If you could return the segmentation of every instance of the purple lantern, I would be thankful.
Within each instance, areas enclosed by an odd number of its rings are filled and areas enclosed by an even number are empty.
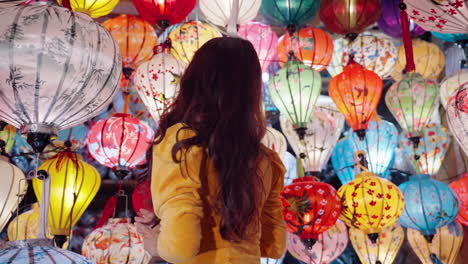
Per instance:
[[[381,2],[381,7],[382,13],[378,21],[378,25],[382,32],[386,33],[385,34],[394,38],[401,38],[402,34],[400,20],[400,7],[399,9],[400,0],[386,0]],[[418,36],[426,32],[420,27],[410,20],[410,25],[411,35],[414,37]]]

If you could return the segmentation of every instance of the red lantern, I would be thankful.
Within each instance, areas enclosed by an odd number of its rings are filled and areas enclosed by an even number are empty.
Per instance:
[[[449,186],[456,194],[460,205],[459,207],[459,211],[457,216],[456,221],[464,225],[464,226],[468,226],[468,173],[464,173],[461,179],[455,181],[449,184]]]
[[[137,185],[133,192],[132,197],[132,202],[134,211],[138,213],[141,209],[144,209],[149,211],[153,211],[152,197],[151,194],[150,182],[147,180]]]
[[[283,216],[286,222],[288,231],[299,236],[305,245],[310,249],[318,239],[318,235],[326,231],[336,223],[341,211],[341,202],[335,190],[331,185],[317,181],[312,177],[302,177],[304,178],[295,179],[292,184],[285,186],[281,194],[281,198],[283,206]]]
[[[156,24],[163,30],[171,25],[176,24],[184,20],[188,15],[194,8],[196,4],[196,0],[133,0],[133,3],[141,17],[152,24]]]

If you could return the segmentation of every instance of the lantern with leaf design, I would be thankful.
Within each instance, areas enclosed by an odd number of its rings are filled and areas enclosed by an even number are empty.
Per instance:
[[[262,1],[260,12],[269,24],[282,27],[288,27],[290,31],[294,32],[297,28],[305,25],[309,22],[315,17],[320,6],[320,0],[272,0],[268,1]]]
[[[244,24],[240,25],[238,32],[239,37],[246,39],[250,41],[254,47],[257,53],[263,72],[267,71],[270,64],[276,59],[277,55],[277,48],[278,36],[269,25],[258,23],[260,22],[251,22]]]
[[[287,151],[287,142],[285,136],[279,131],[271,127],[267,127],[265,136],[263,138],[261,142],[266,146],[271,149],[278,153],[279,157],[283,158]]]
[[[449,184],[449,187],[454,191],[457,196],[458,200],[460,204],[459,207],[459,211],[457,216],[456,221],[464,225],[464,226],[468,226],[468,174],[464,173],[461,177],[461,178]]]
[[[459,145],[463,150],[466,155],[468,152],[468,139],[467,135],[468,127],[468,83],[464,83],[457,89],[453,92],[447,104],[447,119],[450,131],[452,132],[453,136],[457,141]]]
[[[447,108],[447,104],[450,97],[453,93],[456,90],[463,84],[468,82],[468,70],[460,70],[448,78],[443,81],[440,86],[440,100],[442,105],[445,109]]]
[[[10,152],[13,147],[15,143],[16,134],[16,130],[14,126],[7,124],[2,128],[0,130],[0,154],[5,154]]]
[[[57,0],[58,4],[64,7],[72,10],[78,12],[84,13],[88,15],[93,18],[98,18],[110,14],[119,2],[119,0],[91,0],[93,1],[85,0]]]
[[[199,7],[201,11],[204,15],[208,21],[218,26],[227,27],[232,15],[237,16],[233,18],[236,24],[238,25],[246,23],[254,19],[257,15],[261,5],[262,1],[260,0],[199,0]]]
[[[400,7],[399,7],[401,0],[385,0],[381,2],[382,15],[379,18],[377,22],[380,30],[387,35],[394,38],[402,38],[402,33],[400,15]],[[413,21],[410,21],[410,31],[412,37],[416,37],[424,33],[425,31]]]
[[[134,0],[132,1],[140,16],[142,18],[152,24],[157,24],[160,28],[164,30],[170,26],[178,23],[183,21],[195,7],[196,3],[196,0]]]
[[[4,230],[3,229],[10,219],[12,213],[19,205],[23,197],[26,193],[27,187],[27,183],[25,177],[23,173],[20,169],[4,160],[0,159],[0,172],[2,176],[2,183],[0,186],[0,230]]]

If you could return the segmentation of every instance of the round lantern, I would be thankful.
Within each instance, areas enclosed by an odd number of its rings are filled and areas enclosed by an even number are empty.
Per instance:
[[[468,174],[464,172],[463,177],[449,184],[449,187],[454,191],[457,196],[459,203],[460,203],[459,208],[459,212],[457,216],[456,221],[464,225],[464,226],[468,226]]]
[[[341,221],[338,220],[335,225],[318,236],[318,239],[311,249],[307,248],[302,242],[299,236],[287,232],[286,245],[287,249],[293,257],[306,263],[315,264],[328,264],[340,256],[346,249],[348,242],[348,237],[346,225]]]
[[[119,49],[109,33],[85,14],[74,13],[64,8],[50,4],[38,3],[32,5],[2,9],[0,13],[0,32],[6,32],[8,41],[0,42],[0,57],[6,59],[0,61],[0,79],[3,80],[0,109],[0,119],[20,128],[22,133],[27,133],[32,146],[36,151],[41,152],[48,143],[52,135],[56,135],[58,131],[81,124],[98,113],[110,103],[117,90],[121,69],[121,65]],[[46,37],[42,32],[48,32]],[[21,30],[7,30],[13,28]]]
[[[101,178],[98,172],[95,168],[83,161],[80,155],[67,151],[60,153],[53,158],[46,161],[38,168],[38,174],[42,175],[46,177],[50,177],[50,197],[48,217],[48,222],[51,234],[57,237],[57,243],[61,246],[59,241],[65,242],[66,236],[70,235],[72,227],[76,224],[100,188]],[[43,183],[38,178],[34,178],[32,182],[36,198],[41,202]]]
[[[450,137],[446,128],[440,125],[432,123],[425,126],[419,134],[418,144],[416,146],[414,143],[415,134],[408,132],[403,132],[401,138],[400,146],[404,151],[406,158],[412,163],[416,170],[416,173],[421,174],[427,174],[434,175],[439,171],[450,144]]]
[[[359,173],[361,168],[357,165],[359,161],[354,152],[350,141],[348,137],[344,137],[339,141],[337,143],[333,150],[331,157],[331,162],[335,172],[339,179],[342,184],[346,184],[347,182],[352,181],[355,177],[355,175]]]
[[[342,0],[330,0],[326,1],[321,1],[321,4],[319,12],[320,19],[327,29],[332,32],[339,34],[347,34],[350,39],[357,36],[357,34],[361,33],[369,26],[377,21],[381,13],[379,0],[358,0],[354,1]]]
[[[149,263],[151,258],[150,254],[144,249],[142,236],[138,234],[135,225],[130,223],[130,219],[124,218],[110,218],[106,225],[96,229],[85,238],[82,249],[82,255],[89,258],[98,264],[115,263],[126,263],[130,264],[145,263]]]
[[[367,234],[372,243],[376,243],[383,228],[393,225],[401,214],[403,210],[405,203],[402,192],[391,182],[382,178],[378,177],[375,174],[368,172],[357,174],[355,179],[340,187],[338,194],[341,199],[343,207],[340,218],[350,227],[356,228],[361,230]]]
[[[144,209],[149,211],[153,211],[153,206],[152,202],[151,189],[149,180],[147,180],[137,185],[133,192],[132,197],[132,203],[134,211],[138,213],[141,209]]]
[[[429,31],[444,33],[468,33],[467,23],[468,25],[468,13],[467,2],[462,0],[435,0],[431,1],[415,0],[405,0],[408,15],[419,25],[426,30]]]
[[[260,11],[262,15],[268,22],[270,24],[281,27],[288,26],[290,31],[295,31],[296,28],[305,25],[313,19],[317,13],[320,6],[320,0],[271,0],[269,1],[262,1],[262,3]]]
[[[447,184],[431,179],[429,175],[425,174],[418,174],[411,176],[410,181],[404,183],[399,186],[405,197],[405,210],[398,220],[401,225],[408,228],[416,229],[422,233],[429,243],[431,242],[436,232],[436,229],[444,226],[452,222],[457,216],[459,204],[455,193],[451,190]]]
[[[188,21],[171,31],[169,35],[172,45],[171,54],[177,59],[187,64],[189,64],[193,57],[196,51],[204,44],[211,39],[218,37],[221,37],[221,35],[216,28],[208,24],[197,21]]]
[[[13,165],[1,159],[0,160],[0,172],[2,180],[2,184],[0,184],[0,230],[4,230],[3,229],[10,219],[12,213],[18,206],[26,192],[27,188],[27,183],[25,177],[23,173],[20,169]]]
[[[399,8],[401,0],[385,0],[381,1],[381,5],[382,13],[377,22],[380,29],[385,34],[394,38],[401,38],[402,36],[401,24],[400,15],[400,8]],[[410,29],[412,37],[416,37],[426,32],[422,28],[412,21],[410,21]]]
[[[409,228],[407,230],[408,241],[411,247],[418,257],[420,261],[424,264],[442,263],[447,264],[455,264],[459,252],[463,243],[464,233],[463,228],[459,223],[453,222],[445,226],[438,229],[431,243],[428,243],[422,235],[416,230]]]
[[[375,73],[366,69],[353,61],[349,61],[351,62],[345,67],[343,72],[337,75],[330,80],[328,91],[330,96],[335,103],[338,109],[343,115],[347,122],[358,135],[361,140],[365,137],[365,131],[368,127],[369,122],[377,107],[382,92],[383,84],[382,79]]]
[[[16,134],[16,130],[14,126],[7,124],[1,129],[0,130],[0,154],[2,154],[3,150],[5,153],[9,153],[13,147],[15,143]]]
[[[292,55],[306,65],[311,67],[319,72],[325,69],[330,64],[333,53],[333,41],[330,35],[322,29],[311,27],[302,27],[299,31],[292,34],[286,32],[279,40],[277,49],[279,62],[286,63]]]
[[[379,235],[379,239],[378,243],[373,243],[368,237],[366,233],[359,229],[355,228],[349,228],[349,239],[362,264],[392,264],[405,239],[404,229],[396,223],[383,229]]]
[[[338,38],[333,41],[334,51],[332,57],[331,63],[330,64],[327,68],[328,73],[333,77],[339,74],[343,71],[343,67],[348,63],[349,59],[349,55],[347,56],[344,55],[348,50],[349,41],[344,38]]]
[[[468,83],[464,83],[457,89],[453,92],[447,104],[447,112],[446,114],[449,127],[454,137],[457,141],[459,145],[463,150],[466,155],[468,152],[468,139],[467,135],[468,121]]]
[[[279,157],[282,158],[286,154],[287,150],[287,142],[285,136],[279,131],[271,127],[267,127],[265,136],[263,138],[261,142],[266,146],[271,149],[278,153]]]
[[[269,25],[263,24],[256,22],[251,22],[244,24],[240,25],[238,32],[239,37],[246,39],[250,41],[254,47],[257,53],[263,72],[267,71],[270,64],[276,59],[277,55],[277,48],[278,36]]]
[[[298,130],[298,133],[301,139],[303,138],[307,125],[314,110],[314,106],[321,91],[322,80],[319,73],[302,63],[293,60],[286,63],[283,68],[276,72],[270,81],[269,85],[270,95],[273,102],[279,110],[281,114],[285,116],[291,120]]]
[[[163,30],[167,28],[171,25],[173,25],[183,21],[195,7],[196,3],[196,0],[134,0],[132,1],[140,16],[142,18],[152,24],[156,24]]]
[[[410,73],[403,75],[402,79],[391,86],[387,92],[385,98],[385,102],[390,111],[397,121],[403,130],[411,132],[414,134],[414,140],[420,137],[419,133],[429,122],[434,110],[438,107],[439,101],[439,87],[435,81],[424,79],[419,73]]]
[[[93,18],[96,18],[110,14],[119,2],[119,0],[94,0],[90,1],[84,0],[57,0],[57,3],[62,6],[70,9],[76,12],[84,13],[88,15]]]
[[[341,205],[340,200],[336,193],[335,189],[330,185],[322,182],[315,181],[313,177],[302,177],[294,180],[292,184],[285,186],[281,194],[281,198],[283,206],[283,216],[287,226],[288,231],[298,236],[304,244],[306,248],[311,249],[317,240],[319,235],[327,230],[335,224],[339,216],[341,209]]]
[[[185,65],[177,60],[170,54],[163,52],[155,55],[153,57],[150,61],[145,62],[138,67],[134,80],[135,86],[138,94],[149,111],[155,121],[159,121],[161,116],[174,101],[178,93],[180,79],[185,69]]]
[[[456,90],[463,84],[468,82],[468,70],[462,70],[457,72],[450,77],[446,79],[441,83],[440,88],[440,99],[441,103],[444,108],[447,108],[447,104],[450,97],[453,93]]]
[[[443,53],[438,46],[432,43],[426,41],[414,39],[412,41],[413,51],[416,69],[416,72],[426,79],[437,80],[439,76],[444,68],[445,64],[445,57]],[[394,67],[391,77],[397,81],[401,80],[403,77],[403,71],[406,66],[406,58],[404,46],[403,44],[398,50],[398,54],[397,61]]]
[[[236,15],[235,20],[237,25],[243,24],[248,22],[254,19],[257,15],[261,5],[262,1],[260,0],[199,0],[199,6],[200,10],[208,21],[216,25],[224,27],[228,25],[231,16]],[[237,14],[233,13],[237,11]]]
[[[467,57],[463,46],[456,44],[450,47],[444,51],[445,57],[446,57],[445,74],[446,77],[451,77],[455,73],[467,67],[468,65]]]

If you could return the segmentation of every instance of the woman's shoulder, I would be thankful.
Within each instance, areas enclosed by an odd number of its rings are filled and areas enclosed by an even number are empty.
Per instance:
[[[267,161],[274,169],[281,172],[282,171],[286,171],[285,167],[282,161],[277,152],[269,148],[262,143],[260,149],[261,147],[261,154],[263,155],[263,159]]]

